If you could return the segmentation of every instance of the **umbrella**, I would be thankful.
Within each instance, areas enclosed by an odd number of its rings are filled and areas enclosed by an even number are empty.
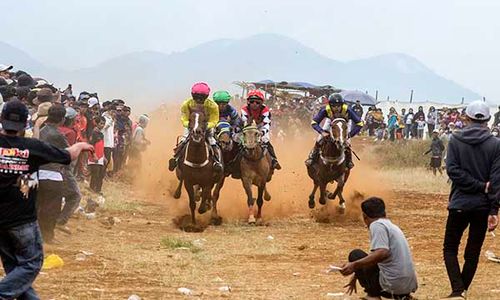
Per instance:
[[[376,105],[377,102],[375,98],[363,92],[354,90],[344,90],[340,93],[346,102],[354,103],[358,100],[360,101],[361,105],[367,105],[371,106]]]

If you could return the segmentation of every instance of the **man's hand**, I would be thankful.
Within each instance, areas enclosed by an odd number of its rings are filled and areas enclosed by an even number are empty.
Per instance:
[[[357,280],[356,276],[353,276],[347,285],[344,286],[344,288],[347,288],[346,294],[350,296],[353,292],[356,293],[357,293],[357,283],[356,285]]]
[[[493,231],[497,228],[498,224],[498,215],[490,215],[488,218],[488,231]]]
[[[486,194],[488,194],[490,185],[490,182],[486,182],[485,191]]]
[[[345,264],[342,266],[342,270],[340,270],[340,272],[342,275],[347,276],[353,273],[354,273],[355,269],[354,268],[354,263],[352,262]]]
[[[94,152],[94,147],[91,145],[87,143],[81,142],[79,142],[65,149],[70,153],[71,159],[72,160],[76,160],[82,151],[89,151],[92,155]]]
[[[326,137],[330,136],[330,133],[326,131],[324,131],[321,133],[322,137]]]

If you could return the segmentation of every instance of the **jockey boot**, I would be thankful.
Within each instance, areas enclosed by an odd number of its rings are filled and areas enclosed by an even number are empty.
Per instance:
[[[169,161],[169,165],[168,167],[169,171],[174,171],[178,164],[178,160],[181,152],[184,147],[185,143],[185,141],[181,141],[176,147],[174,150],[174,155]]]
[[[306,161],[305,160],[305,165],[308,167],[312,166],[317,160],[319,156],[319,148],[316,143],[315,145],[309,154],[309,155]]]
[[[223,167],[221,161],[221,153],[219,147],[216,145],[212,145],[213,154],[214,158],[214,171],[219,174],[222,173],[223,169]]]
[[[168,167],[169,171],[174,171],[177,166],[178,162],[176,161],[178,160],[177,157],[173,156],[175,157],[170,158]]]
[[[271,156],[272,162],[272,166],[270,166],[274,169],[279,170],[281,169],[281,166],[278,161],[273,147],[271,143],[269,142],[265,144],[267,148],[269,153]]]
[[[345,158],[346,166],[348,169],[352,169],[354,166],[354,164],[352,160],[352,152],[350,148],[347,148],[345,151]]]

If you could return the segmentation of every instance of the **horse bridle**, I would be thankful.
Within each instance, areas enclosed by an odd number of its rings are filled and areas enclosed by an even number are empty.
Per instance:
[[[343,130],[344,130],[341,126],[347,122],[342,118],[336,118],[331,121],[331,123],[329,133],[330,133],[329,137],[326,137],[325,140],[330,139],[332,139],[333,143],[337,144],[340,149],[341,156],[335,158],[331,157],[324,156],[322,151],[320,149],[320,158],[326,166],[327,165],[338,165],[342,164],[345,160],[345,153],[346,141],[344,141],[343,134]],[[333,133],[332,128],[334,123],[339,124],[343,124],[340,126],[337,125],[340,130],[340,135],[339,139],[333,137]]]

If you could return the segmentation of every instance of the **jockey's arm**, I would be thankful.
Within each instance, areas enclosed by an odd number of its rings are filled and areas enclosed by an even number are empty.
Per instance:
[[[235,108],[231,106],[230,109],[230,123],[233,128],[241,127],[242,121],[238,113]]]
[[[218,105],[214,102],[210,100],[209,104],[207,105],[207,109],[209,116],[209,118],[207,122],[207,129],[212,129],[216,127],[218,122],[219,122],[219,110]]]
[[[320,134],[324,131],[323,130],[320,125],[321,122],[327,117],[327,113],[325,108],[322,108],[316,115],[312,120],[311,124],[312,128]]]
[[[186,100],[181,106],[181,121],[183,125],[183,127],[188,128],[189,126],[190,111],[189,106],[189,100]]]
[[[353,124],[352,128],[349,134],[349,136],[350,138],[355,136],[360,132],[364,125],[364,123],[360,117],[350,108],[347,109],[348,117],[351,121],[352,119]]]
[[[271,124],[271,115],[269,111],[267,111],[262,114],[262,123],[260,129],[264,134],[268,134],[270,132]]]

